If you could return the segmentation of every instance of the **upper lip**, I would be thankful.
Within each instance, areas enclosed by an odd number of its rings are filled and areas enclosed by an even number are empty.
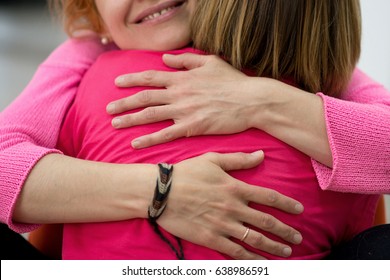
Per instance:
[[[133,21],[133,23],[137,23],[141,22],[144,18],[152,14],[159,12],[164,9],[184,3],[187,0],[170,0],[152,7],[150,7],[140,13]]]

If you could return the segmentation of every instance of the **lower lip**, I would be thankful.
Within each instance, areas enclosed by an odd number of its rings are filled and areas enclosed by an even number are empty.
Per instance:
[[[174,17],[185,4],[185,2],[183,2],[180,6],[176,6],[176,7],[170,10],[164,14],[159,16],[159,17],[149,20],[144,21],[137,24],[148,25],[157,24],[162,22],[167,21]]]

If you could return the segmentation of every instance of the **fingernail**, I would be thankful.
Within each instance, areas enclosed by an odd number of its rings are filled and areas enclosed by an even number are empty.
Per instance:
[[[112,121],[112,126],[116,128],[120,127],[120,126],[122,122],[120,118],[114,118]]]
[[[263,156],[264,154],[265,153],[261,150],[257,151],[256,151],[252,153],[251,154],[255,156]]]
[[[302,204],[299,203],[295,205],[295,210],[299,213],[303,212],[304,208]]]
[[[163,57],[174,57],[174,55],[170,54],[163,54]]]
[[[133,140],[131,143],[132,147],[136,149],[140,147],[140,142],[137,140]]]
[[[113,103],[109,104],[108,104],[106,108],[107,113],[112,114],[116,113],[115,112],[115,104]]]
[[[124,84],[125,80],[126,79],[122,76],[120,76],[115,79],[115,84],[119,86]]]
[[[294,244],[300,244],[302,242],[302,238],[303,239],[301,234],[296,234],[293,236],[293,240]]]
[[[288,257],[291,255],[292,251],[292,249],[288,247],[284,248],[282,252],[283,254],[283,256]]]

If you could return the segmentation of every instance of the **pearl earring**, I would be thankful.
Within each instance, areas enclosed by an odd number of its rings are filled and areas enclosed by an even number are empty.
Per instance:
[[[108,37],[105,37],[105,36],[101,38],[101,42],[103,45],[107,45],[109,42],[109,41]]]

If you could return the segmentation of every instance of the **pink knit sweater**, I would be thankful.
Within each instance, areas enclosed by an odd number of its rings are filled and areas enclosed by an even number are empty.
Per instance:
[[[37,225],[12,223],[12,214],[15,202],[30,171],[41,158],[49,153],[61,153],[61,151],[54,149],[63,118],[76,93],[79,83],[85,72],[100,54],[105,51],[99,42],[92,40],[68,40],[51,54],[38,69],[32,80],[20,96],[0,114],[0,222],[8,224],[10,228],[18,232],[27,232],[37,227]],[[333,170],[313,160],[312,162],[322,189],[346,192],[373,193],[385,193],[390,191],[390,94],[384,87],[373,81],[357,69],[349,86],[343,97],[345,101],[318,94],[324,101],[327,129],[333,157]]]

